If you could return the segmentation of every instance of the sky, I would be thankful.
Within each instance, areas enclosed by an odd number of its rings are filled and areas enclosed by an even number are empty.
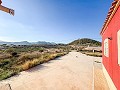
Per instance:
[[[46,41],[60,43],[68,43],[74,40],[81,38],[89,38],[101,41],[101,39],[100,32],[109,9],[113,0],[2,0],[2,5],[11,8],[15,10],[15,16],[12,16],[4,12],[0,11],[0,40],[5,41],[10,41],[14,42],[15,41],[27,41],[31,42],[38,41]]]

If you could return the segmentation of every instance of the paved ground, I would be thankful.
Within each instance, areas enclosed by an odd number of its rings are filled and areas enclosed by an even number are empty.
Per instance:
[[[97,59],[97,60],[102,58],[99,58],[87,56],[77,52],[71,52],[67,55],[62,57],[44,64],[38,66],[26,71],[20,73],[20,75],[18,75],[4,81],[0,82],[1,83],[0,85],[2,85],[6,83],[9,83],[12,89],[13,90],[94,90],[94,83],[95,85],[93,78],[95,76],[93,73],[93,60]]]
[[[102,66],[101,62],[103,61],[100,59],[94,59],[94,82],[95,80],[94,86],[95,86],[94,90],[110,90],[107,83],[106,79],[103,73]]]

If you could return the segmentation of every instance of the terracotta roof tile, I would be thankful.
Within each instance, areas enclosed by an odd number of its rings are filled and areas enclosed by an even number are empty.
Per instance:
[[[107,16],[105,20],[104,24],[102,28],[101,35],[103,33],[105,28],[107,24],[108,22],[109,24],[109,19],[111,16],[118,2],[120,3],[120,0],[114,0],[110,8]]]

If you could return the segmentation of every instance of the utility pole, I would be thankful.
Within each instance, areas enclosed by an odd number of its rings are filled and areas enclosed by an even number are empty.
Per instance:
[[[2,3],[2,1],[0,0],[0,10],[5,11],[3,12],[9,13],[9,14],[14,16],[14,10],[1,5]]]

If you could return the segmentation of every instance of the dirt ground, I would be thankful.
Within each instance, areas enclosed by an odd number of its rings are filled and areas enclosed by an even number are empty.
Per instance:
[[[92,62],[94,62],[94,60],[101,60],[101,58],[88,56],[82,54],[78,52],[70,52],[69,54],[60,58],[58,58],[47,63],[40,65],[37,66],[29,70],[21,72],[20,74],[12,77],[6,80],[1,81],[0,84],[0,90],[9,90],[8,87],[9,86],[10,86],[12,90],[95,90],[110,90],[107,88],[104,88],[105,84],[106,86],[107,87],[105,80],[105,78],[100,79],[100,77],[104,77],[102,71],[101,66]],[[93,64],[95,65],[94,70],[93,68]],[[103,80],[104,81],[104,85],[103,82]],[[98,77],[99,75],[99,79]]]

